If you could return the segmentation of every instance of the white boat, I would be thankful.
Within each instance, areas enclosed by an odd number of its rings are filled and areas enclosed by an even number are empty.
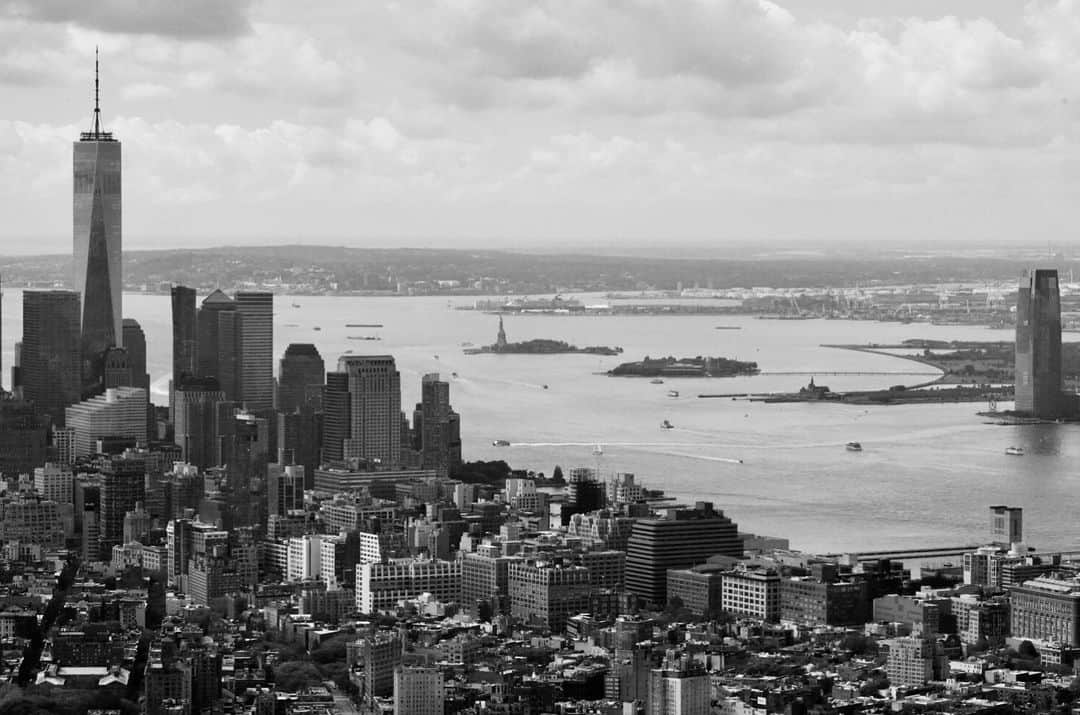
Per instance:
[[[594,448],[592,452],[593,455],[598,456],[602,456],[603,454],[603,450],[601,445],[597,444]]]
[[[848,451],[858,452],[862,451],[862,447],[859,442],[851,441],[853,442],[848,442],[845,446]]]
[[[1012,456],[1023,456],[1024,452],[1023,448],[1014,446],[1010,446],[1005,449],[1005,454]]]
[[[492,442],[493,446],[501,447],[505,447],[510,446],[510,442],[506,440],[499,439]]]
[[[678,398],[680,393],[676,390],[669,390],[668,392],[668,396],[674,398]]]

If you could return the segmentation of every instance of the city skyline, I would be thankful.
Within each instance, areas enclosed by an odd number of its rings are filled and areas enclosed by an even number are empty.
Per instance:
[[[570,6],[542,3],[516,8],[490,3],[382,6],[331,5],[303,13],[282,2],[203,7],[188,14],[155,4],[117,10],[10,3],[0,15],[0,35],[10,42],[8,70],[0,78],[20,115],[1,120],[9,140],[0,149],[9,181],[0,208],[25,207],[5,229],[10,252],[62,251],[55,200],[68,180],[57,154],[56,137],[84,130],[95,44],[101,46],[106,123],[141,159],[129,167],[128,247],[267,242],[343,242],[355,245],[528,246],[611,249],[617,241],[694,243],[745,240],[1003,240],[1018,235],[1035,244],[1058,239],[1069,218],[1068,188],[1075,179],[1076,4],[1071,2],[955,3],[947,16],[931,3],[780,2],[728,0],[681,4],[667,13],[648,3]],[[365,221],[352,220],[359,204]]]
[[[1049,246],[1045,262],[1021,250],[980,260],[907,253],[876,260],[783,258],[771,240],[752,256],[759,260],[693,259],[672,244],[652,248],[678,260],[546,255],[494,251],[271,249],[275,262],[259,265],[252,250],[130,256],[126,315],[122,313],[120,144],[101,121],[97,51],[91,128],[74,143],[72,291],[50,273],[62,264],[49,257],[2,264],[13,300],[0,304],[14,343],[10,392],[0,390],[0,712],[220,715],[814,715],[930,711],[969,715],[1080,713],[1080,523],[1075,518],[1075,462],[1080,459],[1080,262]],[[858,0],[807,0],[800,16],[766,0],[656,0],[594,5],[539,0],[523,10],[496,0],[439,0],[419,12],[408,3],[310,10],[312,24],[411,65],[384,79],[414,100],[438,75],[420,59],[449,51],[442,77],[462,73],[434,94],[464,116],[491,120],[501,110],[509,138],[492,135],[493,147],[561,119],[618,118],[661,134],[672,116],[774,122],[773,132],[811,114],[822,146],[878,150],[898,138],[848,132],[886,105],[855,101],[891,67],[886,86],[936,119],[897,145],[954,149],[999,146],[979,131],[1010,124],[988,101],[1037,106],[1080,0],[1034,0],[1019,11],[958,0],[959,18],[863,18]],[[356,190],[355,171],[386,179],[361,149],[341,160],[330,140],[315,149],[333,155],[333,182],[324,165],[285,147],[286,160],[305,166],[284,193],[246,185],[252,202],[215,192],[236,180],[222,147],[184,129],[198,101],[178,111],[171,132],[184,140],[174,166],[201,169],[205,193],[184,204],[185,223],[161,208],[175,197],[166,174],[147,180],[168,141],[117,119],[123,137],[133,136],[128,210],[192,235],[206,219],[224,228],[257,203],[264,218],[286,231],[295,217],[350,228],[380,226],[379,199]],[[513,192],[528,192],[554,232],[581,219],[558,212],[560,199],[587,208],[590,220],[650,228],[644,214],[671,215],[678,202],[717,184],[693,162],[696,149],[654,156],[621,135],[616,151],[576,145],[604,173],[524,175],[486,195],[494,214],[479,206],[468,182],[498,169],[477,152],[452,200],[479,225],[532,225]],[[0,37],[14,24],[131,39],[136,56],[149,38],[195,54],[174,58],[179,72],[231,48],[214,66],[227,72],[262,67],[243,55],[276,24],[308,28],[279,0],[66,6],[0,0]],[[447,232],[440,184],[456,173],[429,166],[419,145],[380,114],[364,128],[373,148],[425,174],[426,213],[398,206]],[[824,174],[799,174],[820,200],[858,199],[839,220],[854,231],[876,208],[872,192],[896,190],[871,175],[849,196]],[[319,94],[331,33],[261,63],[306,61],[308,83],[283,112],[330,105]],[[247,156],[273,186],[282,147],[275,118]],[[686,195],[650,193],[672,157],[690,159]],[[959,88],[983,127],[966,126],[962,137],[938,103]],[[349,20],[406,21],[406,33],[351,37]],[[268,100],[231,86],[236,101],[213,108],[240,121]],[[777,179],[770,213],[794,225],[806,217],[788,210],[793,183]],[[305,143],[333,114],[307,118],[291,136]],[[227,89],[210,77],[182,88],[206,99]],[[832,127],[823,107],[862,112],[854,124]],[[432,113],[425,143],[457,126]],[[1038,151],[1038,121],[1010,146]],[[244,143],[242,124],[213,132],[225,145]],[[1029,264],[1018,287],[998,274]],[[908,0],[907,12],[932,13],[928,0]],[[171,97],[145,87],[127,100]],[[747,200],[726,193],[709,212]],[[948,182],[927,186],[957,203]],[[857,150],[841,167],[858,175]]]

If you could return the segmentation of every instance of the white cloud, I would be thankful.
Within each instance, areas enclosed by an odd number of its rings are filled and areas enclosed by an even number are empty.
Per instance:
[[[173,0],[95,0],[91,2],[73,2],[69,0],[3,0],[0,4],[0,15],[50,23],[68,24],[110,33],[143,34],[183,37],[219,37],[240,34],[247,30],[251,0],[186,0],[180,3]]]
[[[95,45],[101,45],[107,126],[125,143],[125,216],[136,232],[162,233],[169,220],[247,235],[268,229],[336,234],[354,230],[359,205],[364,231],[514,235],[540,227],[562,233],[717,230],[726,235],[816,227],[843,228],[821,208],[834,205],[855,225],[877,227],[892,207],[964,205],[980,194],[1010,197],[1000,211],[1046,211],[1046,201],[1077,181],[1075,86],[1080,86],[1080,0],[1030,2],[1013,25],[976,17],[909,17],[898,0],[884,16],[839,23],[811,9],[826,0],[775,3],[762,0],[530,0],[402,0],[386,3],[327,3],[309,8],[279,0],[247,5],[219,32],[179,25],[154,1],[138,23],[118,24],[105,17],[125,0],[107,0],[104,9],[61,12],[51,1],[39,9],[0,3],[0,77],[10,109],[0,124],[0,209],[29,231],[58,232],[62,227],[70,179],[70,144],[89,109],[90,63]]]

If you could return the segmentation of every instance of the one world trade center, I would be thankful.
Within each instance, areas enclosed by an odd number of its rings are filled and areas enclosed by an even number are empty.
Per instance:
[[[122,334],[121,196],[121,143],[101,127],[97,60],[95,57],[95,98],[92,130],[81,133],[79,141],[74,143],[74,197],[73,208],[74,286],[81,299],[80,319],[83,384],[91,389],[102,380],[104,351],[120,343]]]

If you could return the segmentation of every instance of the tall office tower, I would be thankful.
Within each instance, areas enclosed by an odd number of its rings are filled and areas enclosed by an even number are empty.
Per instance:
[[[174,442],[181,448],[184,461],[200,469],[216,466],[218,446],[218,408],[225,400],[225,396],[215,378],[185,378],[174,389]]]
[[[216,379],[227,400],[236,400],[239,392],[238,372],[239,368],[240,330],[236,303],[220,290],[216,290],[203,300],[197,315],[198,346],[197,351],[198,377]]]
[[[108,132],[102,130],[100,116],[98,66],[95,57],[95,101],[92,130],[82,133],[74,146],[74,198],[73,225],[74,271],[73,284],[80,298],[82,310],[79,320],[83,366],[89,374],[83,377],[88,382],[96,382],[99,378],[97,366],[105,349],[120,343],[122,334],[121,189],[121,144]]]
[[[322,410],[322,396],[326,373],[323,359],[313,344],[292,343],[286,349],[279,363],[279,371],[276,408],[278,412],[288,413],[303,408]]]
[[[626,571],[626,588],[646,603],[663,606],[666,600],[667,569],[683,569],[705,562],[709,557],[720,554],[739,558],[743,557],[743,546],[736,524],[721,511],[714,510],[711,502],[698,502],[693,509],[671,510],[667,519],[641,519],[635,523],[627,544]]]
[[[172,318],[172,383],[178,385],[183,374],[198,375],[199,364],[198,347],[198,331],[195,290],[184,286],[174,285],[171,290]]]
[[[133,457],[123,457],[101,458],[98,466],[101,476],[100,507],[100,519],[98,545],[99,553],[104,558],[111,553],[113,546],[122,543],[125,514],[136,509],[136,504],[145,500],[145,460],[137,456]]]
[[[138,321],[125,317],[122,322],[122,329],[123,347],[128,351],[128,358],[132,373],[132,386],[141,388],[147,391],[148,399],[150,394],[150,380],[147,368],[147,351],[145,334]]]
[[[74,430],[76,458],[98,453],[98,440],[121,441],[128,447],[146,441],[146,392],[142,388],[130,387],[107,388],[104,393],[66,408],[66,426]]]
[[[21,359],[22,347],[22,341],[16,341],[14,345],[13,354],[13,360],[11,368],[11,392],[18,397],[22,397]]]
[[[277,417],[277,438],[276,443],[279,451],[283,449],[292,451],[294,463],[303,466],[305,475],[305,488],[313,487],[315,470],[320,466],[320,447],[322,440],[324,412],[301,409],[292,413],[278,412]]]
[[[324,393],[324,404],[321,452],[321,462],[338,461],[344,459],[344,444],[350,433],[349,388],[349,376],[341,372],[328,372],[326,376],[326,385]]]
[[[19,474],[29,473],[44,462],[47,452],[48,422],[35,413],[34,405],[26,401],[0,393],[0,474],[13,477]]]
[[[414,414],[414,428],[419,438],[419,449],[421,457],[421,468],[435,470],[440,476],[445,477],[457,466],[460,459],[460,422],[449,403],[449,383],[440,380],[437,372],[423,375],[421,389],[421,400]]]
[[[77,293],[70,291],[26,291],[23,298],[23,338],[20,359],[20,372],[24,398],[33,402],[41,415],[51,417],[55,424],[63,425],[64,408],[79,401],[81,393],[81,360],[79,330],[80,299]]]
[[[281,449],[279,453],[278,462],[267,465],[267,484],[268,516],[278,515],[285,516],[291,511],[304,509],[304,484],[305,480],[304,467],[293,462],[293,456],[289,450]]]
[[[992,542],[996,544],[1009,545],[1023,542],[1023,509],[1019,507],[1013,507],[1001,505],[989,506],[990,514],[990,532]]]
[[[120,347],[110,347],[104,352],[103,363],[103,385],[106,390],[110,388],[134,386],[133,373],[128,349]]]
[[[238,380],[239,394],[237,401],[242,402],[245,408],[257,414],[272,410],[274,405],[273,348],[273,294],[269,292],[237,292],[235,296],[236,311],[241,318],[239,334],[239,375]]]
[[[327,385],[324,401],[325,422],[324,427],[324,459],[357,459],[377,467],[397,467],[400,461],[401,451],[401,408],[400,376],[392,356],[348,356],[339,357],[337,372],[327,374]]]
[[[1063,398],[1063,386],[1060,297],[1057,271],[1053,269],[1038,269],[1022,280],[1018,291],[1015,357],[1015,410],[1043,419],[1055,419],[1062,416]]]

